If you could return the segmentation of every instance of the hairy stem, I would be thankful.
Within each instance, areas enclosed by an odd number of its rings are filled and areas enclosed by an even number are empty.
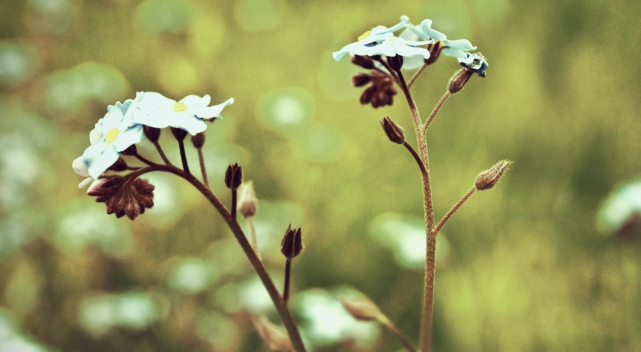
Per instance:
[[[287,303],[289,296],[289,291],[291,272],[291,264],[292,260],[288,257],[286,261],[284,282],[283,299],[285,303]]]
[[[412,87],[415,82],[419,77],[428,65],[425,62],[418,70],[410,79],[407,85],[408,87],[408,89]]]
[[[451,95],[451,94],[448,89],[442,97],[437,104],[423,126],[422,133],[425,134],[429,126],[435,117],[442,107],[445,102]]]
[[[202,148],[197,148],[202,176],[203,180],[203,182],[207,187],[211,186],[209,184],[207,173],[205,166],[204,158],[202,150]]]
[[[434,230],[435,234],[439,234],[438,233],[443,227],[451,217],[462,205],[475,191],[477,187],[473,187],[456,203],[442,219],[438,224]]]
[[[306,352],[301,336],[285,302],[280,295],[273,281],[267,272],[262,262],[252,248],[238,223],[232,219],[230,212],[212,191],[192,175],[172,165],[154,165],[135,171],[130,174],[134,178],[148,172],[157,171],[169,172],[182,178],[190,183],[210,202],[226,222],[261,281],[265,287],[288,333],[296,352]]]
[[[412,146],[405,141],[403,144],[408,150],[412,155],[416,161],[421,171],[421,174],[425,177],[427,173],[427,171],[420,157],[416,152]]]
[[[386,326],[398,339],[408,352],[416,352],[416,350],[409,339],[403,333],[390,319],[383,315],[379,320],[382,324]]]
[[[422,319],[420,333],[420,351],[425,352],[429,352],[431,341],[435,269],[435,256],[436,236],[434,232],[434,218],[430,180],[428,153],[426,138],[420,116],[416,105],[412,95],[400,71],[398,73],[401,86],[409,106],[417,138],[420,159],[424,166],[425,172],[422,177],[424,209],[426,225],[426,257]]]
[[[158,142],[158,141],[153,142],[153,143],[156,149],[161,157],[163,161],[166,165],[172,165],[172,164],[167,157],[162,149],[162,148]]]

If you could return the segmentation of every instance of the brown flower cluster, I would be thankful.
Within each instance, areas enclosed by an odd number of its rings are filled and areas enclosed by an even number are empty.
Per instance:
[[[356,87],[362,87],[370,84],[363,92],[360,97],[360,103],[364,105],[370,104],[375,108],[393,104],[393,98],[398,92],[394,86],[394,82],[390,75],[382,71],[375,69],[374,61],[371,58],[362,56],[353,56],[352,61],[355,65],[372,70],[368,73],[357,73],[352,78],[352,84]]]
[[[129,219],[133,220],[139,215],[144,213],[145,209],[154,207],[153,192],[155,187],[146,180],[138,178],[132,179],[130,177],[114,176],[108,176],[100,178],[92,184],[87,192],[88,195],[96,197],[96,202],[105,202],[107,209],[107,214],[115,214],[118,219],[126,214]]]

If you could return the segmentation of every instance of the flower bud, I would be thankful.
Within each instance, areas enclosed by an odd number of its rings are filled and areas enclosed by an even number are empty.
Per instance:
[[[503,160],[494,165],[492,168],[479,174],[476,181],[475,186],[478,191],[490,189],[494,187],[499,181],[502,176],[512,163],[511,161]]]
[[[281,252],[287,259],[292,259],[299,255],[303,248],[301,238],[301,227],[295,230],[291,229],[291,224],[290,224],[282,240],[281,245]]]
[[[255,215],[257,208],[255,194],[253,187],[253,183],[250,181],[242,184],[239,188],[239,192],[240,194],[238,204],[238,212],[245,218],[251,217]]]
[[[125,160],[121,158],[118,158],[115,163],[108,168],[110,170],[112,170],[118,172],[127,170],[128,165],[127,164]]]
[[[390,141],[397,144],[404,144],[404,134],[403,129],[392,121],[389,117],[385,117],[384,119],[380,120],[381,126],[382,124],[383,129],[387,136]]]
[[[356,73],[352,78],[352,83],[354,87],[360,87],[370,83],[372,78],[371,75],[364,73]]]
[[[151,127],[144,125],[143,127],[143,131],[147,139],[153,143],[157,142],[160,136],[161,132],[162,131],[158,128]]]
[[[224,181],[226,186],[231,190],[235,190],[239,187],[242,182],[242,167],[235,163],[234,165],[230,164],[227,169],[225,175]]]
[[[371,58],[367,56],[353,55],[351,58],[351,62],[356,65],[364,68],[370,70],[375,68],[375,66],[374,62]]]
[[[79,175],[79,176],[88,177],[90,176],[88,172],[88,167],[81,155],[81,157],[76,158],[72,163],[72,167],[73,167],[75,173]]]
[[[202,148],[205,142],[205,133],[203,132],[199,133],[195,134],[197,135],[191,136],[191,141],[195,148]]]
[[[357,320],[362,321],[371,321],[379,319],[382,314],[377,306],[372,302],[368,299],[364,298],[357,300],[344,297],[338,297],[338,300],[344,308],[346,310]]]
[[[137,148],[134,143],[124,150],[120,152],[121,154],[129,156],[133,156],[137,155]]]
[[[456,93],[463,89],[471,77],[474,72],[466,67],[464,67],[456,73],[451,79],[449,83],[449,92],[452,94]]]
[[[183,141],[185,138],[187,134],[187,131],[177,128],[172,127],[170,128],[173,135],[178,141]]]
[[[400,55],[396,55],[394,56],[387,56],[387,62],[390,67],[395,71],[399,72],[403,64],[403,57]]]
[[[369,104],[372,100],[373,97],[377,90],[376,86],[371,86],[364,90],[359,99],[361,104],[364,105]]]

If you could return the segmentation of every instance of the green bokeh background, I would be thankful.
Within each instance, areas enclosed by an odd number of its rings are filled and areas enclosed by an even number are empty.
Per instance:
[[[88,145],[88,133],[109,104],[135,97],[135,91],[157,91],[178,100],[189,94],[211,94],[213,103],[237,99],[208,130],[205,154],[213,189],[229,204],[221,176],[229,162],[241,162],[246,180],[252,180],[260,202],[256,220],[262,257],[280,286],[284,264],[278,245],[288,223],[303,227],[305,251],[293,264],[293,310],[310,349],[321,351],[398,351],[401,347],[390,333],[373,324],[351,321],[334,299],[336,293],[355,289],[369,296],[413,341],[417,341],[422,297],[421,183],[414,161],[403,149],[388,142],[377,121],[387,115],[411,131],[410,115],[399,94],[393,106],[374,110],[358,103],[359,89],[351,87],[350,76],[359,70],[346,59],[336,64],[330,54],[375,25],[393,26],[404,13],[416,23],[427,17],[451,39],[469,38],[491,63],[486,79],[476,77],[447,103],[428,132],[436,217],[440,217],[472,186],[477,174],[503,158],[516,162],[496,189],[475,194],[439,234],[433,341],[434,351],[641,351],[641,270],[638,234],[639,192],[627,194],[628,201],[617,203],[617,187],[639,178],[641,145],[639,47],[641,6],[635,1],[552,1],[522,2],[499,0],[372,2],[259,0],[219,1],[193,0],[27,0],[1,1],[0,7],[0,351],[268,351],[250,323],[250,315],[262,315],[279,322],[234,238],[206,201],[183,180],[166,175],[148,175],[156,188],[155,207],[133,222],[105,215],[104,207],[75,186],[81,181],[70,164]],[[413,90],[423,117],[429,113],[458,67],[456,60],[444,56],[419,79]],[[178,160],[177,145],[166,132],[161,142],[172,160]],[[140,153],[157,158],[151,145],[142,142]],[[618,203],[598,221],[599,208]],[[190,160],[197,170],[196,153],[190,149]]]

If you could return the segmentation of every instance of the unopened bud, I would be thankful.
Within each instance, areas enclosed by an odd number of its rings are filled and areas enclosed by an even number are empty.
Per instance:
[[[372,78],[371,75],[364,73],[358,73],[353,76],[352,77],[352,83],[354,87],[360,87],[365,85],[371,82]]]
[[[261,337],[271,351],[291,351],[293,348],[291,341],[287,333],[272,323],[264,317],[256,318],[252,317],[251,319],[254,326]]]
[[[281,245],[281,252],[287,259],[292,259],[299,255],[303,248],[302,243],[301,227],[295,230],[291,229],[291,224],[290,224],[282,240]]]
[[[469,80],[474,72],[466,67],[464,67],[456,73],[451,79],[449,85],[449,91],[451,94],[456,93],[462,90]]]
[[[204,145],[205,141],[205,133],[203,132],[199,133],[195,134],[197,135],[191,136],[191,141],[195,148],[200,148]]]
[[[239,188],[239,192],[240,194],[238,204],[238,212],[245,218],[251,217],[255,215],[257,208],[255,193],[253,187],[253,183],[250,181],[242,184]]]
[[[511,161],[503,160],[494,165],[492,168],[479,174],[476,181],[475,186],[478,191],[490,189],[494,187],[499,181],[502,176],[512,163]]]
[[[132,145],[128,147],[124,150],[120,152],[121,154],[129,156],[133,156],[137,155],[137,149],[134,143]]]
[[[162,131],[158,128],[151,127],[144,125],[143,127],[143,131],[147,139],[153,143],[157,142],[160,136],[161,132]]]
[[[363,321],[371,321],[379,319],[382,315],[379,309],[374,303],[369,300],[365,298],[359,299],[357,300],[344,297],[338,297],[338,300],[342,305],[356,320]]]
[[[230,164],[227,169],[225,175],[224,181],[226,186],[231,190],[235,190],[239,187],[242,182],[242,167],[236,163],[234,164]]]
[[[185,138],[187,134],[187,131],[177,128],[172,127],[170,128],[173,135],[178,141],[183,141]]]
[[[390,141],[397,144],[404,144],[404,134],[403,129],[392,121],[389,117],[385,117],[384,119],[380,120],[381,126],[382,124],[383,129],[387,136]]]
[[[375,68],[375,66],[374,62],[371,58],[367,56],[353,55],[351,58],[351,62],[356,65],[370,70]]]
[[[399,72],[403,64],[403,57],[400,55],[396,55],[394,56],[387,56],[387,61],[389,65],[393,70]]]
[[[127,164],[125,160],[121,158],[118,158],[115,163],[111,165],[108,169],[111,170],[118,172],[127,170],[128,165]]]

